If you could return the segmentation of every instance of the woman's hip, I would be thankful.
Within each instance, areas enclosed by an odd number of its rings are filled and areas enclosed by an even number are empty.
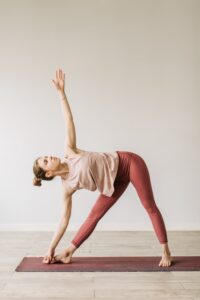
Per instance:
[[[124,181],[130,180],[130,167],[136,167],[140,164],[141,166],[141,163],[144,164],[144,161],[142,157],[135,153],[128,151],[116,151],[119,157],[119,162],[117,174],[115,180]]]

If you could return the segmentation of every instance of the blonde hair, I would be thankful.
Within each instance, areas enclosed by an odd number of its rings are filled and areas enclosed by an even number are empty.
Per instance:
[[[33,185],[37,186],[41,186],[42,185],[41,181],[44,180],[48,180],[48,181],[53,179],[56,176],[48,177],[45,176],[46,172],[46,171],[41,168],[38,163],[38,159],[41,157],[39,157],[34,161],[33,168],[33,172],[35,175],[35,177],[33,179]]]

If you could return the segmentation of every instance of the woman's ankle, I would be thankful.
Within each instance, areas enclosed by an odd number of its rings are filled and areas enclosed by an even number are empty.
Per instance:
[[[69,245],[68,250],[72,252],[73,253],[76,251],[77,247],[72,243],[70,243],[70,247]]]
[[[172,254],[171,253],[168,245],[168,242],[164,243],[161,244],[163,254],[168,255]]]

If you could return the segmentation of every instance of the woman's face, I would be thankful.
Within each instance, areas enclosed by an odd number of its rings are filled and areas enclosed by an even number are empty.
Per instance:
[[[56,170],[60,163],[60,158],[51,156],[43,156],[41,157],[37,160],[39,165],[43,170],[47,171],[51,170],[52,171]]]

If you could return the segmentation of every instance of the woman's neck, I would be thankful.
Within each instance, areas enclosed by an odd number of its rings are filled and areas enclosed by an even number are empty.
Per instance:
[[[57,174],[63,178],[65,178],[69,172],[69,168],[67,163],[64,162],[60,164],[57,171],[59,174]]]

